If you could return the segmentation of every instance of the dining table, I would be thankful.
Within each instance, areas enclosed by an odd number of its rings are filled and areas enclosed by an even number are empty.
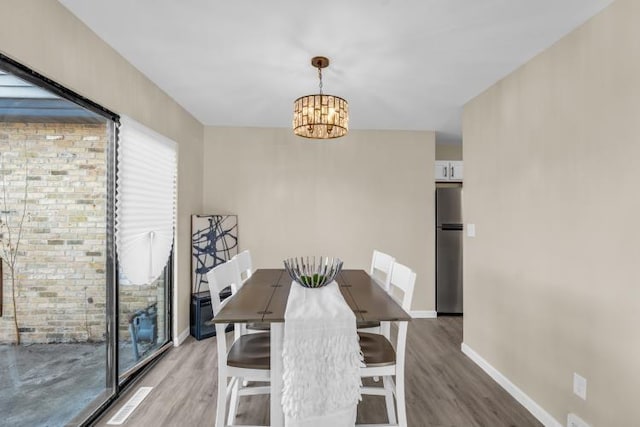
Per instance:
[[[291,286],[300,286],[292,281],[285,269],[258,269],[253,273],[213,319],[214,323],[270,323],[271,338],[270,351],[270,385],[271,389],[270,402],[270,426],[277,427],[284,427],[284,414],[281,404],[283,384],[282,374],[283,370],[282,354],[284,333],[285,311]],[[412,318],[365,270],[347,269],[339,272],[335,279],[346,302],[355,314],[357,321],[367,322],[374,321],[408,321]]]

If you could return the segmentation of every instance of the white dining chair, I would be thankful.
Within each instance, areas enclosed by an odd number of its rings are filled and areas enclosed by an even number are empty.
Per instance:
[[[253,272],[252,259],[249,250],[245,250],[232,257],[231,261],[236,261],[241,281],[241,286],[251,277]],[[242,325],[242,333],[255,333],[268,332],[271,326],[267,323],[262,323],[255,322]]]
[[[215,427],[233,426],[237,413],[240,397],[261,394],[270,394],[270,386],[247,386],[247,381],[258,382],[270,382],[270,338],[268,333],[239,335],[235,334],[233,343],[228,348],[225,330],[228,325],[224,323],[215,323],[218,360],[218,389]],[[224,263],[217,266],[208,273],[209,286],[211,295],[218,295],[218,286],[229,286],[229,280],[235,280],[235,274],[233,270],[238,268],[235,264]],[[231,299],[223,301],[212,297],[212,305],[214,318]],[[226,409],[228,405],[228,415]],[[225,414],[227,419],[225,424]]]
[[[239,290],[243,283],[239,272],[237,262],[232,259],[224,263],[217,265],[206,273],[211,295],[212,303],[214,294],[218,296],[220,292],[228,286],[231,290],[232,297]],[[246,324],[234,324],[234,334],[236,340],[246,332]]]
[[[405,388],[405,359],[408,322],[403,321],[398,323],[397,335],[394,343],[387,337],[381,334],[358,332],[365,365],[361,370],[361,377],[383,377],[383,387],[362,387],[362,395],[379,395],[384,396],[389,423],[384,425],[407,427]],[[402,307],[405,311],[410,312],[416,277],[416,275],[409,267],[395,262],[391,276],[390,287],[393,291],[389,293]],[[397,295],[396,288],[404,294],[401,300]],[[394,405],[394,396],[397,409],[397,417]]]
[[[245,250],[235,255],[232,259],[236,260],[240,274],[243,283],[251,277],[253,270],[251,255],[249,250]]]
[[[385,291],[390,292],[390,283],[393,267],[396,259],[392,256],[374,249],[369,274]],[[359,331],[384,334],[389,339],[390,326],[387,322],[367,321],[361,321],[356,324]]]
[[[386,290],[388,290],[391,277],[392,268],[395,261],[394,257],[385,253],[375,250],[373,252],[370,270],[370,275]]]

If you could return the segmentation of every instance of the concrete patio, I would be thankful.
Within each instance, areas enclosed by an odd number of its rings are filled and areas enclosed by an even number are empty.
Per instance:
[[[106,349],[105,342],[97,343],[35,344],[21,346],[7,345],[0,345],[0,426],[51,427],[63,426],[77,415],[100,393],[105,389],[106,379]],[[133,351],[129,341],[120,344],[120,367],[125,369],[134,365]],[[140,347],[141,353],[147,349]]]

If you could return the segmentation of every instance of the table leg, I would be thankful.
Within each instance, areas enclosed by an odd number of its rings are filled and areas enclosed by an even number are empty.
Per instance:
[[[270,423],[271,427],[284,427],[284,416],[281,403],[283,384],[282,376],[283,368],[282,354],[284,329],[284,323],[279,323],[271,322],[270,363],[271,382],[270,411]]]

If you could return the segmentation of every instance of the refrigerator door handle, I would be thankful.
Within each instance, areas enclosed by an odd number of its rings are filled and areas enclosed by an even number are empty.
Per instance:
[[[445,231],[463,231],[463,224],[453,223],[445,223],[438,227],[438,229]]]

